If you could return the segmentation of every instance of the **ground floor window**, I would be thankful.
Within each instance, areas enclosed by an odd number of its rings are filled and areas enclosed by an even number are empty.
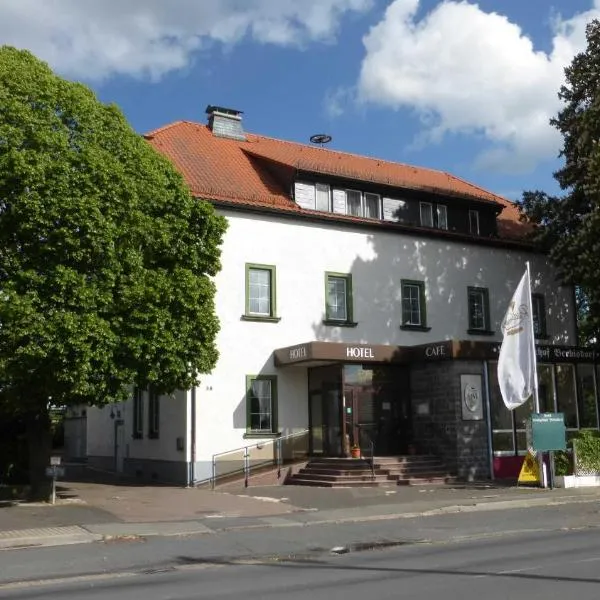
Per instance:
[[[272,375],[258,375],[256,376],[247,376],[246,381],[246,390],[247,435],[263,436],[277,433],[277,377]]]
[[[564,412],[568,438],[574,436],[580,428],[598,428],[598,408],[597,377],[592,364],[538,364],[538,389],[541,412]],[[488,361],[490,413],[492,429],[492,446],[495,455],[508,455],[521,454],[527,451],[526,430],[526,423],[534,409],[532,398],[512,412],[506,408],[502,399],[498,383],[496,361]]]

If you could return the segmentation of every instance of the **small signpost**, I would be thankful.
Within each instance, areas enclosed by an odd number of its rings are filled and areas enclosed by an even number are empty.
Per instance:
[[[566,430],[563,413],[533,413],[531,416],[531,436],[533,451],[543,453],[550,452],[550,470],[551,488],[554,480],[553,457],[553,452],[557,450],[566,450]]]
[[[45,469],[46,476],[52,478],[51,503],[55,505],[56,497],[56,482],[58,477],[63,477],[65,473],[64,467],[61,467],[61,456],[50,456],[50,466]]]
[[[566,431],[563,413],[534,413],[531,417],[532,441],[534,450],[542,452],[560,450],[566,450]]]

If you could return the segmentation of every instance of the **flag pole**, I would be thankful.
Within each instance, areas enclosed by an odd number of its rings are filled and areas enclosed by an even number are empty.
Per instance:
[[[535,343],[535,333],[533,319],[533,313],[532,292],[530,270],[530,265],[529,261],[526,261],[527,274],[529,286],[529,292],[528,303],[530,319],[529,318],[530,327],[533,362],[534,378],[534,388],[533,392],[534,400],[534,412],[540,413],[540,406],[538,388],[537,359]]]
[[[535,331],[533,321],[533,310],[532,293],[530,269],[530,265],[529,261],[526,261],[527,273],[529,288],[529,296],[528,300],[530,320],[529,318],[532,350],[534,377],[534,388],[533,392],[534,400],[534,413],[540,413],[540,405],[538,389],[537,358],[535,344]],[[540,451],[539,458],[539,464],[541,468],[542,478],[541,485],[545,490],[548,485],[547,481],[546,466],[544,458],[544,453]]]

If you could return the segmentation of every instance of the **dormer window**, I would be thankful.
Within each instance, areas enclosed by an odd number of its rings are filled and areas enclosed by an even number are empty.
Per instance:
[[[433,227],[433,207],[431,203],[420,202],[420,222],[421,226],[428,227]]]
[[[445,205],[441,205],[437,204],[437,228],[446,230],[448,229],[447,212],[447,208]]]
[[[410,227],[420,227],[431,230],[429,233],[435,235],[435,231],[451,231],[456,234],[476,236],[488,236],[496,225],[492,218],[492,210],[485,208],[478,209],[460,208],[460,204],[454,205],[449,198],[447,204],[441,196],[433,194],[426,195],[412,191],[407,199],[389,198],[382,189],[364,182],[365,189],[361,189],[361,182],[348,183],[346,188],[340,179],[338,186],[323,179],[322,182],[295,180],[292,192],[293,201],[302,209],[335,215],[343,215],[364,220],[394,222]],[[481,206],[474,203],[469,206]],[[480,222],[483,213],[483,223]]]
[[[349,189],[333,188],[327,183],[310,183],[297,181],[294,187],[294,199],[299,206],[305,209],[321,211],[379,220],[383,218],[382,213],[381,196],[378,194]],[[388,199],[388,202],[399,202]],[[395,220],[394,217],[388,220]]]
[[[479,216],[479,212],[476,210],[469,210],[469,232],[474,235],[479,235],[480,231]]]
[[[368,218],[376,219],[380,219],[380,196],[376,194],[370,193],[364,193],[364,216]]]
[[[361,203],[362,198],[362,194],[358,191],[352,190],[346,190],[346,198],[347,214],[354,216],[362,216]]]
[[[434,227],[441,229],[448,229],[447,216],[447,208],[445,205],[428,203],[429,202],[420,202],[420,226],[433,228]]]
[[[315,187],[316,187],[316,210],[320,211],[327,212],[331,211],[330,192],[330,186],[327,184],[317,183]]]

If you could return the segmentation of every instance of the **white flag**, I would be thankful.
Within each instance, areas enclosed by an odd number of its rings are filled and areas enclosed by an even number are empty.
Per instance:
[[[528,400],[534,392],[536,363],[533,340],[533,331],[530,310],[530,284],[527,270],[521,280],[514,294],[502,324],[502,329],[504,336],[500,352],[498,366],[498,379],[502,397],[507,408],[511,410],[516,408]]]

